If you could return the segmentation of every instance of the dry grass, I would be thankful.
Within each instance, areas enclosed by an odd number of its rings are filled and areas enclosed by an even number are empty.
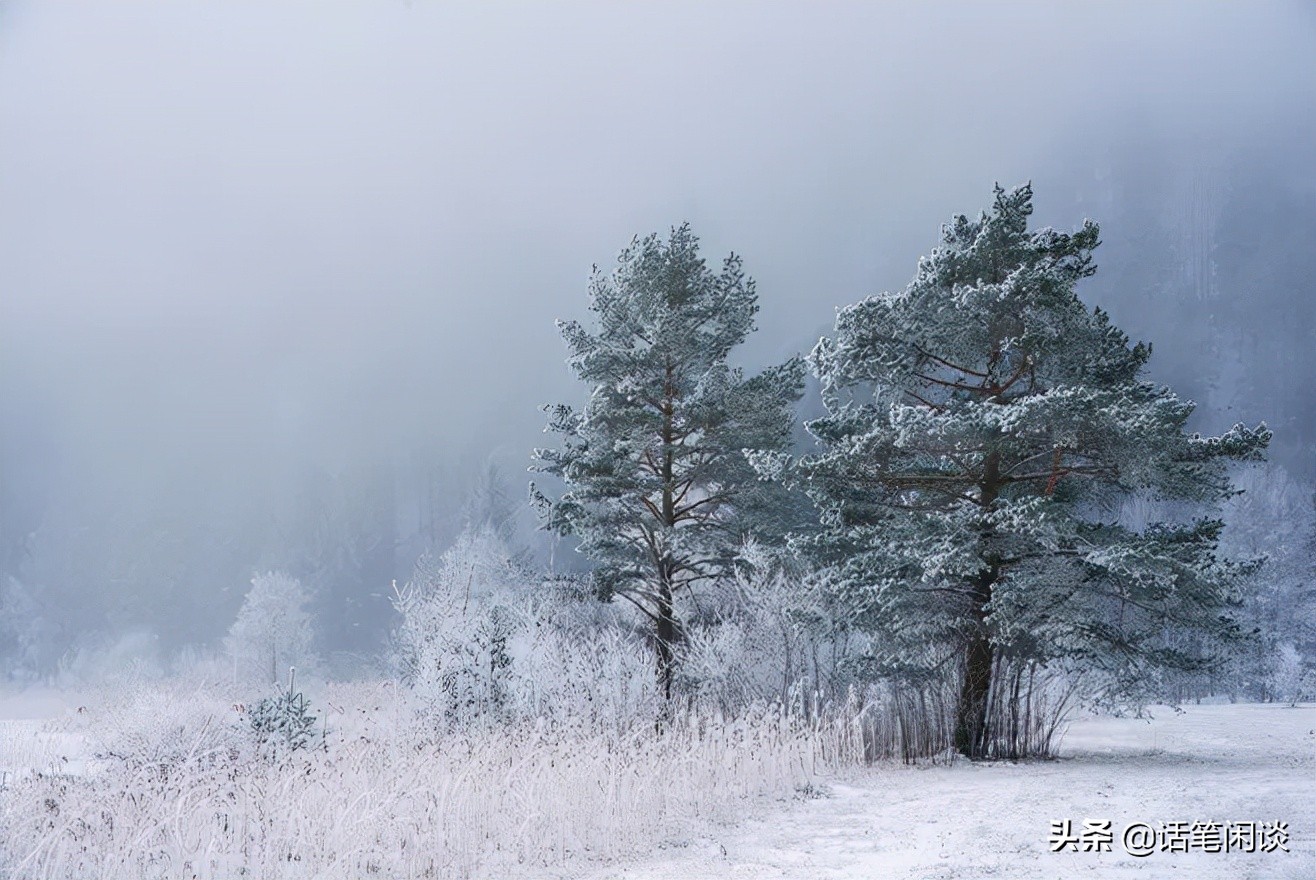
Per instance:
[[[823,774],[864,758],[858,724],[837,718],[808,721],[766,707],[730,718],[707,712],[684,712],[657,725],[651,720],[621,728],[589,721],[526,722],[461,733],[436,734],[411,715],[404,695],[391,688],[354,686],[323,693],[331,728],[320,749],[292,753],[274,761],[260,756],[222,702],[200,723],[195,706],[182,712],[181,726],[168,717],[167,699],[145,697],[140,709],[157,715],[139,719],[156,737],[137,737],[138,748],[82,774],[42,774],[13,784],[4,794],[0,873],[17,878],[217,878],[506,877],[595,860],[613,860],[691,835],[703,822],[734,820],[756,799],[792,797]],[[128,706],[114,722],[91,716],[87,727],[123,725]],[[124,742],[122,730],[109,732],[108,741]]]

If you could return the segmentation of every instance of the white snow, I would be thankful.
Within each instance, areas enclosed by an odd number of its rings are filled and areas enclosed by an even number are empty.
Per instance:
[[[1062,745],[1063,758],[1052,762],[873,768],[829,784],[827,796],[760,814],[737,825],[666,849],[653,858],[576,875],[587,880],[714,880],[740,877],[796,880],[1014,878],[1292,878],[1316,878],[1316,845],[1313,840],[1316,799],[1316,706],[1246,705],[1187,706],[1181,714],[1162,706],[1153,720],[1090,718],[1074,723]],[[1135,859],[1121,848],[1118,832],[1131,823],[1173,821],[1288,822],[1290,852],[1153,854]],[[1117,835],[1111,853],[1049,852],[1050,821],[1071,818],[1077,829],[1087,819],[1110,819]]]
[[[690,817],[665,829],[658,846],[641,857],[605,863],[582,856],[540,859],[540,868],[501,862],[497,875],[477,868],[473,876],[512,880],[535,877],[581,880],[689,880],[747,878],[770,880],[968,880],[972,878],[1259,878],[1316,878],[1316,706],[1237,704],[1154,709],[1152,719],[1089,717],[1076,721],[1065,736],[1060,760],[1028,763],[968,763],[915,767],[886,765],[850,770],[821,780],[819,796],[790,800],[743,797],[741,809],[710,811],[710,815],[741,817],[734,825]],[[69,729],[77,709],[59,694],[32,692],[0,704],[0,767],[7,767],[11,784],[32,770],[71,756],[61,772],[78,772],[77,749],[87,749]],[[1131,822],[1287,822],[1289,852],[1153,854],[1138,859],[1123,851],[1119,834]],[[1086,819],[1109,819],[1116,833],[1111,852],[1050,852],[1051,822],[1066,819],[1078,830]],[[601,820],[597,807],[592,815],[578,793],[522,785],[533,800],[522,805],[536,815],[571,814],[582,838],[599,830],[584,827]],[[487,825],[491,833],[524,823],[514,815]],[[292,814],[309,807],[295,798],[287,806]],[[693,774],[683,781],[692,787],[708,775]],[[430,790],[435,781],[412,782]],[[628,849],[618,838],[616,851]]]

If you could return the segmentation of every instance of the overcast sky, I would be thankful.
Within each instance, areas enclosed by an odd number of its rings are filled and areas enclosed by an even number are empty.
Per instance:
[[[1309,3],[611,3],[585,4],[189,2],[68,4],[0,2],[0,361],[6,445],[42,459],[42,480],[106,480],[151,494],[191,481],[236,493],[297,461],[337,462],[404,454],[423,444],[462,453],[499,447],[519,455],[540,441],[538,403],[582,397],[567,373],[553,319],[583,316],[590,264],[608,264],[630,237],[690,220],[713,261],[734,248],[760,285],[762,328],[743,354],[753,364],[807,349],[840,304],[905,283],[949,216],[986,207],[993,182],[1035,181],[1039,221],[1071,228],[1110,198],[1101,158],[1110,149],[1184,149],[1184,162],[1256,149],[1258,163],[1279,143],[1310,166],[1311,150],[1291,138],[1316,107],[1316,7]]]

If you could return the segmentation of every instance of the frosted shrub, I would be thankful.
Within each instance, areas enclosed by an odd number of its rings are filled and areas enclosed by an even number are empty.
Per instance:
[[[1001,656],[994,670],[987,711],[992,720],[987,751],[991,757],[1011,759],[1052,757],[1070,713],[1082,700],[1089,679],[1071,663],[1054,663],[1050,665],[1032,659]]]
[[[1302,700],[1316,696],[1316,673],[1306,668],[1301,654],[1291,643],[1283,643],[1278,646],[1273,659],[1270,678],[1271,686],[1277,700],[1285,702],[1292,706]]]
[[[652,652],[643,639],[613,623],[599,627],[556,625],[543,604],[533,625],[522,628],[511,647],[516,674],[509,707],[517,718],[574,718],[617,729],[636,723],[648,725],[657,717],[663,704],[654,670]],[[571,613],[572,604],[557,607],[558,613]]]
[[[118,765],[156,772],[172,772],[220,753],[235,756],[249,740],[240,726],[240,708],[230,697],[211,688],[195,686],[176,679],[154,681],[143,678],[103,691],[98,701],[85,708],[79,718],[79,726],[98,767]]]
[[[716,585],[704,601],[716,610],[713,615],[688,627],[681,654],[681,676],[685,688],[727,710],[761,701],[774,701],[806,708],[812,699],[841,699],[852,682],[853,660],[868,649],[868,640],[851,629],[849,617],[829,595],[819,574],[800,571],[752,543],[742,553],[743,564],[737,567],[734,578]]]
[[[231,657],[237,679],[246,682],[277,683],[291,666],[306,670],[317,663],[312,650],[314,637],[310,615],[306,611],[308,596],[302,584],[296,579],[280,572],[266,572],[255,577],[237,617],[225,640],[225,648]]]
[[[613,616],[599,616],[593,600],[575,595],[566,583],[538,583],[514,560],[497,533],[485,528],[467,532],[439,558],[422,558],[410,583],[398,589],[395,604],[403,619],[395,635],[395,655],[399,674],[423,712],[452,726],[558,716],[586,717],[616,725],[639,719],[651,722],[658,708],[651,653],[640,640],[620,627]]]
[[[401,677],[433,711],[452,721],[500,712],[505,701],[511,663],[507,642],[525,625],[524,598],[517,594],[526,576],[513,562],[502,540],[489,528],[464,532],[452,547],[436,559],[428,555],[419,559],[411,582],[396,591],[395,606],[403,618],[394,638],[396,664]]]

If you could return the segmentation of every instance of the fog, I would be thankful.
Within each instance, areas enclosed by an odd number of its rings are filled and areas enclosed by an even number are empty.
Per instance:
[[[631,237],[690,220],[711,261],[737,251],[761,292],[760,328],[741,353],[751,367],[807,350],[829,326],[835,307],[906,282],[948,218],[987,207],[993,185],[1034,181],[1040,223],[1073,228],[1089,215],[1104,227],[1099,272],[1083,291],[1134,336],[1155,343],[1152,376],[1202,403],[1196,422],[1206,431],[1264,419],[1277,429],[1274,458],[1300,480],[1313,478],[1316,315],[1309,286],[1316,268],[1316,8],[1304,3],[948,4],[448,4],[377,1],[369,3],[0,4],[0,566],[41,609],[55,654],[96,634],[144,631],[170,648],[220,637],[256,568],[288,568],[321,589],[329,648],[369,648],[386,629],[388,580],[405,577],[417,553],[451,539],[490,460],[520,500],[530,448],[543,444],[541,403],[584,399],[566,367],[554,319],[585,317],[589,268],[608,264]]]

